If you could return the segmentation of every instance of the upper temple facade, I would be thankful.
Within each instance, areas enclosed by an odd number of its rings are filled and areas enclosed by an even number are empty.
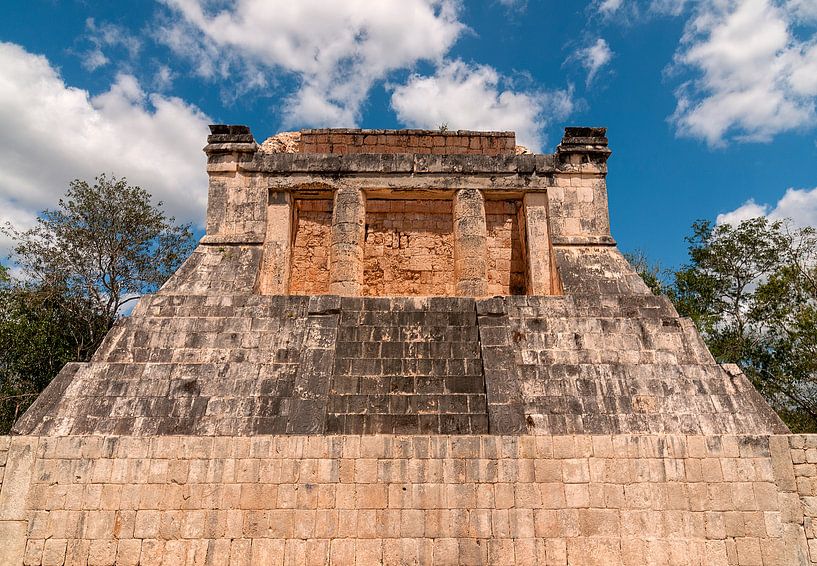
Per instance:
[[[244,127],[215,126],[206,148],[210,185],[206,245],[250,245],[260,264],[254,286],[260,294],[371,296],[434,296],[561,295],[565,277],[568,289],[582,289],[581,263],[576,255],[589,251],[602,253],[594,260],[619,262],[610,233],[605,180],[608,149],[604,128],[569,128],[555,155],[517,155],[514,132],[447,132],[419,130],[305,130],[289,149],[295,153],[267,153]],[[624,285],[637,285],[631,274],[620,270]]]
[[[667,298],[653,296],[616,247],[610,232],[606,183],[608,144],[604,128],[568,128],[554,154],[532,155],[517,148],[513,132],[310,129],[258,145],[245,126],[212,126],[205,151],[210,182],[206,234],[193,254],[156,295],[143,297],[132,315],[116,324],[90,362],[68,364],[14,428],[18,434],[74,434],[246,436],[260,434],[616,434],[620,433],[769,434],[787,430],[737,367],[716,364],[690,320],[679,317]]]

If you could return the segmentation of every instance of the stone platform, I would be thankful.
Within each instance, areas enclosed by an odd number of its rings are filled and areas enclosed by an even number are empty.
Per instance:
[[[113,330],[89,364],[69,364],[14,427],[16,434],[60,435],[111,434],[129,435],[380,434],[462,434],[669,433],[702,434],[779,433],[788,431],[735,365],[724,369],[713,360],[690,321],[678,317],[668,300],[645,294],[590,296],[577,294],[559,297],[435,298],[274,297],[254,295],[172,295],[165,292],[142,299],[137,311]]]
[[[791,565],[817,563],[813,521],[817,518],[817,436],[736,436],[606,435],[320,436],[201,437],[197,436],[125,437],[97,436],[49,438],[24,436],[0,439],[3,482],[0,497],[0,563],[33,565],[284,564],[556,564],[607,565]]]
[[[142,297],[132,315],[117,322],[89,363],[68,364],[0,443],[4,471],[0,501],[0,564],[52,565],[369,564],[784,565],[817,563],[817,437],[791,434],[736,366],[716,363],[690,320],[681,318],[666,298],[654,296],[614,245],[607,208],[607,137],[604,128],[569,128],[553,155],[517,155],[513,132],[353,130],[306,130],[260,147],[244,126],[212,126],[206,149],[210,182],[206,234],[193,254],[155,295]]]

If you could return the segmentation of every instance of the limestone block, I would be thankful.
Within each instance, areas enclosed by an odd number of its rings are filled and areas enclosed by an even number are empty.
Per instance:
[[[36,437],[13,437],[9,445],[2,485],[0,489],[0,521],[12,521],[25,519],[26,500],[34,467],[38,441]]]
[[[700,442],[695,438],[669,435],[561,436],[319,436],[197,439],[193,437],[131,438],[131,449],[146,458],[111,457],[127,462],[117,483],[109,483],[114,474],[101,474],[104,483],[93,484],[90,462],[101,455],[99,437],[90,437],[88,450],[78,436],[48,449],[52,458],[34,458],[23,510],[26,520],[0,522],[3,539],[16,543],[0,548],[1,563],[49,563],[132,564],[279,561],[310,563],[436,559],[465,563],[487,563],[511,556],[516,563],[685,563],[806,564],[813,549],[815,502],[809,475],[790,492],[776,482],[772,461],[778,449],[790,451],[788,437],[769,438],[767,453],[764,438],[727,436]],[[790,464],[792,473],[811,471]]]
[[[26,528],[27,526],[25,521],[18,521],[0,520],[0,541],[4,541],[0,546],[0,563],[5,564],[21,564],[26,554]],[[33,555],[37,554],[40,548],[39,544],[31,550]]]
[[[550,231],[548,193],[527,193],[524,198],[525,223],[528,267],[528,281],[529,293],[535,295],[548,295],[552,293],[552,280],[554,276]]]

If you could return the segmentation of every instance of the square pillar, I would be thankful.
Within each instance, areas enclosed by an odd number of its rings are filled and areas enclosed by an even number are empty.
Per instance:
[[[487,295],[487,229],[483,194],[477,189],[462,189],[455,192],[453,205],[454,257],[454,270],[456,282],[456,295],[461,296],[473,296],[478,297]]]
[[[365,195],[359,188],[346,187],[335,190],[331,233],[329,294],[356,296],[362,293],[364,265],[363,261],[365,234]]]
[[[290,194],[285,192],[270,192],[268,199],[266,221],[266,233],[263,246],[263,257],[259,281],[259,293],[267,295],[282,295],[288,292],[291,267],[292,215],[292,199]]]
[[[528,276],[528,295],[547,295],[554,294],[552,279],[553,270],[548,217],[548,198],[546,193],[525,193],[523,200],[525,217],[527,270]]]
[[[261,242],[264,236],[264,226],[266,186],[244,172],[242,166],[253,160],[258,147],[248,127],[236,125],[210,125],[211,134],[208,138],[208,145],[203,149],[207,156],[207,170],[209,179],[206,233],[208,237],[227,237],[237,242]]]

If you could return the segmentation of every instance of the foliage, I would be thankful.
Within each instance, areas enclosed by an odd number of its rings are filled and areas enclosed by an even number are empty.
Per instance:
[[[89,337],[102,334],[106,325],[106,319],[93,311],[77,316],[77,310],[83,305],[71,304],[72,299],[63,289],[32,286],[18,283],[12,285],[8,280],[0,291],[0,434],[7,434],[14,422],[67,362],[89,359],[97,344]],[[88,323],[93,326],[89,332]]]
[[[761,218],[748,219],[735,226],[727,224],[717,225],[704,221],[694,223],[688,239],[689,263],[673,273],[671,283],[658,289],[672,300],[680,315],[690,317],[697,325],[717,361],[738,363],[747,375],[794,432],[817,432],[817,236],[812,228],[793,229],[788,223]],[[652,289],[656,290],[653,274],[642,267],[638,271]]]
[[[6,268],[0,269],[0,411],[0,433],[6,432],[14,421],[66,362],[88,360],[126,305],[143,294],[155,291],[192,251],[193,241],[189,225],[178,225],[161,210],[162,202],[152,206],[149,193],[140,187],[128,185],[126,180],[102,175],[92,184],[79,180],[72,181],[57,209],[42,212],[35,227],[23,232],[7,224],[1,231],[15,239],[14,260],[23,274],[22,281],[13,281]]]
[[[108,178],[102,174],[93,185],[81,180],[71,182],[65,196],[59,200],[59,209],[42,211],[36,227],[21,233],[8,226],[5,231],[16,240],[15,259],[29,280],[51,287],[62,286],[75,301],[106,317],[111,326],[122,306],[143,294],[154,291],[169,277],[180,263],[192,250],[193,243],[189,225],[177,225],[161,211],[161,201],[155,208],[150,201],[150,194],[140,187],[128,185],[125,179]]]

